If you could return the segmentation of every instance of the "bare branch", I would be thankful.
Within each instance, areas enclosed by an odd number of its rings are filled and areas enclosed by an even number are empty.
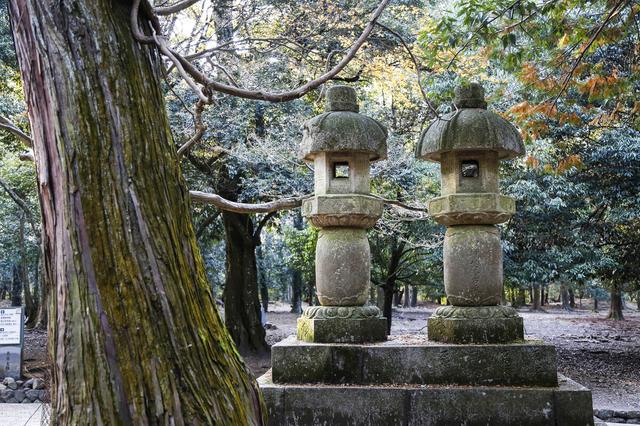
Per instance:
[[[191,79],[204,87],[206,91],[213,90],[242,98],[275,102],[284,102],[300,98],[310,91],[315,89],[339,74],[354,57],[365,42],[375,26],[376,22],[388,4],[390,0],[382,0],[371,16],[364,30],[343,58],[330,70],[319,77],[304,84],[292,90],[284,92],[271,92],[260,90],[253,90],[237,87],[212,80],[181,55],[166,45],[166,40],[160,33],[160,28],[156,17],[152,11],[145,10],[150,17],[152,25],[156,32],[155,37],[150,37],[143,34],[138,24],[138,16],[141,0],[134,0],[132,8],[131,22],[133,35],[141,43],[154,43],[176,66],[183,77],[188,74],[187,84]],[[204,96],[199,88],[196,92],[202,100]],[[181,66],[179,68],[176,60]]]
[[[169,6],[159,7],[153,8],[153,12],[157,15],[167,15],[176,13],[181,11],[191,6],[201,0],[183,0]]]

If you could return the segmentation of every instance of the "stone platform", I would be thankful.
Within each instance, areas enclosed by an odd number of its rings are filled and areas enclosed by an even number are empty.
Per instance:
[[[272,368],[258,380],[269,410],[270,425],[467,425],[568,425],[593,425],[592,396],[588,389],[556,373],[556,351],[553,345],[531,340],[508,344],[457,345],[430,341],[423,335],[406,336],[391,336],[384,342],[361,344],[309,343],[290,337],[272,347]]]
[[[269,410],[269,424],[281,426],[324,425],[437,426],[461,425],[522,426],[581,426],[594,424],[590,390],[562,376],[558,376],[559,385],[555,387],[510,387],[486,386],[480,387],[433,385],[401,385],[351,386],[327,384],[304,385],[298,384],[273,384],[270,371],[258,379]]]
[[[411,336],[389,336],[389,341],[366,344],[337,344],[301,342],[292,336],[272,346],[272,374],[274,383],[382,384],[433,384],[478,385],[557,386],[556,350],[553,345],[531,340],[509,345],[486,344],[482,345],[466,345],[444,344],[427,340],[426,335]]]

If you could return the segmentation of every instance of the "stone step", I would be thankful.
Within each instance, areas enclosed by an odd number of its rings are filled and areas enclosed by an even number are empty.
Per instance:
[[[335,344],[302,342],[292,336],[274,345],[271,350],[273,379],[274,383],[381,384],[437,384],[503,386],[557,386],[556,350],[554,346],[540,341],[526,341],[522,343],[469,345],[447,344],[428,341],[424,335],[390,336],[388,341],[368,344]]]
[[[529,426],[581,426],[594,424],[590,390],[562,376],[558,377],[559,387],[485,387],[417,385],[369,386],[273,384],[270,371],[258,379],[269,411],[269,424],[281,426],[331,425],[404,426],[454,425]]]

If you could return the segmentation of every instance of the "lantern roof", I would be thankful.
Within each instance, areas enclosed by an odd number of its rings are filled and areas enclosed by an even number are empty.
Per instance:
[[[300,151],[302,159],[313,160],[319,152],[349,153],[368,153],[371,161],[387,158],[387,131],[385,127],[373,118],[360,114],[355,90],[351,86],[337,85],[327,88],[325,112],[306,121],[303,125],[303,136]]]
[[[520,156],[525,153],[524,143],[520,134],[514,126],[494,112],[487,110],[487,104],[484,98],[484,89],[480,84],[472,83],[456,87],[455,92],[454,104],[458,110],[442,116],[431,123],[422,133],[416,149],[416,157],[424,159],[439,162],[442,153],[452,151],[496,151],[500,159],[508,159]]]

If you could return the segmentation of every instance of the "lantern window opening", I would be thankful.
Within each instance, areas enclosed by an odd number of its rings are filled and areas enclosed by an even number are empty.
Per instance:
[[[350,169],[349,171],[350,166],[348,161],[338,161],[333,163],[333,178],[338,179],[348,179],[349,177]]]
[[[477,178],[479,175],[479,165],[478,161],[474,160],[465,160],[461,162],[461,173],[462,177],[467,178]]]

